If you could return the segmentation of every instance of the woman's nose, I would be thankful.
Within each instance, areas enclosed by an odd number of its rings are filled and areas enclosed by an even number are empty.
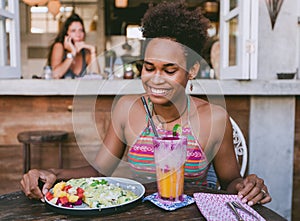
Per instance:
[[[151,80],[153,83],[158,84],[164,83],[164,80],[159,71],[157,71],[153,76]]]
[[[81,31],[78,31],[75,33],[76,37],[82,37],[82,35],[83,35]]]

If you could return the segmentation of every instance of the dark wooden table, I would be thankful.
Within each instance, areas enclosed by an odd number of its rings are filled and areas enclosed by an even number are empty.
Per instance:
[[[148,201],[143,202],[139,201],[133,207],[126,210],[103,216],[104,215],[90,216],[79,216],[60,214],[53,211],[46,205],[40,201],[28,199],[21,191],[0,195],[0,220],[23,220],[73,220],[123,220],[173,220],[205,220],[195,203],[183,208],[171,212],[162,210],[150,202]],[[252,207],[267,220],[274,221],[283,221],[285,219],[273,211],[261,205],[256,205]],[[195,192],[203,192],[216,193],[216,191],[191,185],[187,185],[185,188],[185,193],[191,196]],[[152,193],[156,192],[156,184],[146,184],[146,196]]]

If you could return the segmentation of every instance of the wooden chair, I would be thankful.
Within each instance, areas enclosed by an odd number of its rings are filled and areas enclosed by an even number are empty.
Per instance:
[[[23,163],[24,161],[23,173],[26,173],[31,167],[31,149],[30,151],[31,144],[55,143],[58,143],[59,153],[58,159],[59,163],[59,168],[62,168],[63,164],[62,155],[62,142],[67,139],[68,135],[69,134],[65,131],[58,131],[43,130],[39,131],[28,131],[20,132],[17,136],[18,141],[23,144]]]
[[[237,160],[240,166],[240,173],[243,178],[244,176],[246,171],[248,159],[248,154],[247,145],[243,134],[236,122],[231,118],[230,119],[233,130],[233,141],[236,157]],[[207,178],[208,186],[212,188],[218,188],[218,182],[216,174],[213,166],[212,163],[208,171]]]

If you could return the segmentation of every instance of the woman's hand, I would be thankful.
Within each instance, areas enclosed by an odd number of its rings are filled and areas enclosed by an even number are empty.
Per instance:
[[[29,173],[24,174],[22,179],[20,183],[21,183],[21,188],[22,190],[28,198],[33,199],[39,199],[43,200],[44,195],[45,195],[54,184],[56,180],[56,176],[55,174],[51,172],[46,170],[41,170],[33,169],[28,172]],[[44,184],[41,192],[38,184],[39,179],[40,180],[45,183]]]
[[[64,49],[72,53],[74,57],[76,54],[77,53],[75,44],[73,44],[72,39],[70,36],[65,36],[64,41]]]
[[[76,46],[77,53],[83,49],[83,48],[89,50],[91,54],[95,54],[96,52],[96,50],[95,46],[87,44],[83,41],[79,42],[75,42],[75,48]]]
[[[249,175],[239,183],[235,185],[238,192],[238,196],[239,196],[243,203],[247,203],[250,207],[251,206],[258,203],[262,204],[270,202],[272,199],[268,191],[268,189],[264,183],[263,179],[259,178],[254,174],[250,174],[252,175]]]

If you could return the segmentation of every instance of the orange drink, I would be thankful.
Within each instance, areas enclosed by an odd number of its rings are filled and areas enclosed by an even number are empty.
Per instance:
[[[186,151],[187,141],[186,137],[179,137],[154,137],[154,155],[156,167],[156,173],[158,190],[159,196],[163,199],[174,201],[181,200],[183,195],[184,187],[184,167],[186,156]]]

